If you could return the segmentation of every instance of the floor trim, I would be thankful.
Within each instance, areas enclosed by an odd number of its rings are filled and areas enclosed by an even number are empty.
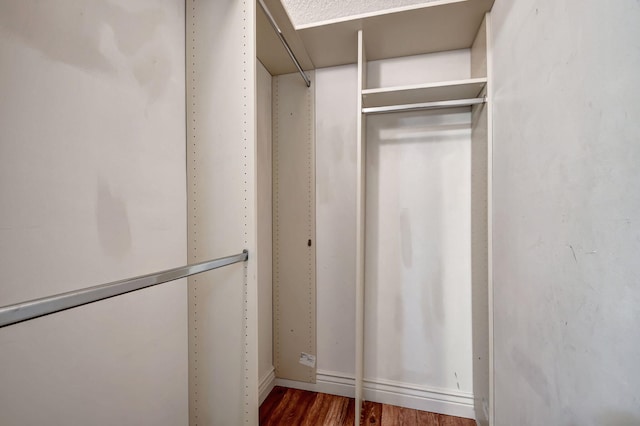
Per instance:
[[[268,372],[260,379],[259,384],[259,404],[261,405],[267,397],[272,390],[276,384],[275,370],[273,365]]]
[[[365,400],[443,414],[475,419],[473,394],[454,390],[433,388],[411,384],[380,379],[364,379],[364,396]],[[279,386],[325,393],[353,398],[355,394],[355,377],[338,372],[318,370],[315,384],[277,378],[274,383]]]

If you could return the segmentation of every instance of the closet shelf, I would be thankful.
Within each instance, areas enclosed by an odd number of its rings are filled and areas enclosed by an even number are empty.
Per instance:
[[[296,29],[315,67],[319,68],[356,63],[358,54],[355,44],[355,35],[358,30],[363,30],[366,36],[366,55],[369,61],[452,50],[470,48],[485,15],[492,7],[494,0],[437,0],[421,4],[402,7],[396,9],[373,12],[347,18],[336,19],[307,25],[296,26]]]
[[[366,89],[362,90],[362,106],[366,108],[408,104],[415,104],[440,101],[445,101],[474,98],[478,97],[486,85],[487,78],[475,78],[471,79],[422,84],[381,88]]]

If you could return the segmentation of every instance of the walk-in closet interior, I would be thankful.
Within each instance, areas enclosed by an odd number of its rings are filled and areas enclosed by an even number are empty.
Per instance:
[[[261,401],[274,384],[355,397],[358,420],[362,399],[463,417],[478,418],[482,425],[488,423],[490,404],[488,225],[488,160],[490,156],[490,100],[488,96],[487,49],[492,1],[438,2],[305,26],[294,31],[281,4],[274,0],[258,10],[258,117],[258,145],[271,146],[272,184],[272,205],[258,206],[274,216],[258,214],[258,227],[272,228],[272,270],[264,269],[272,280],[272,292],[259,298],[261,324],[273,319],[273,328],[261,335]],[[277,25],[303,69],[300,73],[278,40],[270,19]],[[264,279],[259,268],[257,281]]]
[[[637,1],[445,0],[308,1],[300,0],[4,0],[0,2],[0,425],[127,425],[258,426],[260,405],[276,386],[355,398],[351,424],[367,425],[363,404],[373,402],[472,419],[480,426],[593,425],[640,425],[640,344],[635,337],[640,319],[638,210],[639,113],[640,7]]]

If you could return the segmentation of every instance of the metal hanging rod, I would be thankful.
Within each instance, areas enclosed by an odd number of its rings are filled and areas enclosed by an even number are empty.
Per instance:
[[[242,253],[226,257],[171,269],[159,272],[82,289],[11,305],[0,308],[0,328],[32,319],[124,294],[204,272],[235,263],[246,261],[249,253],[245,249]]]
[[[309,78],[303,70],[301,65],[283,35],[282,32],[265,4],[263,0],[257,0],[268,19],[276,34],[285,48],[288,54],[296,66],[298,70],[305,82],[307,87],[310,87],[311,83]]]
[[[438,109],[468,106],[485,103],[486,101],[486,97],[479,98],[455,100],[441,101],[433,102],[386,106],[362,108],[362,114],[376,114],[392,112],[396,112],[418,110]]]

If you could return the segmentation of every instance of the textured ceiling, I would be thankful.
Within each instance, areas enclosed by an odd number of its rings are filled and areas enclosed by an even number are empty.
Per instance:
[[[411,5],[422,4],[431,2],[436,0],[281,0],[295,27],[333,19],[347,17],[361,14]]]

